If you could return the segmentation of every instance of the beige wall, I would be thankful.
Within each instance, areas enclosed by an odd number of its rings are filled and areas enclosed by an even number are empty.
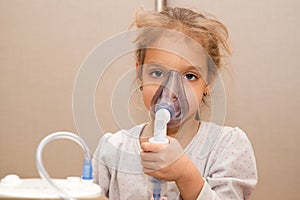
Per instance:
[[[62,130],[76,131],[72,114],[72,89],[76,74],[83,60],[96,45],[107,38],[127,29],[134,16],[134,12],[143,4],[147,9],[153,5],[153,1],[95,0],[50,0],[46,1],[34,0],[0,0],[0,170],[0,177],[13,172],[23,177],[38,177],[34,160],[35,150],[41,139],[51,132]],[[259,173],[259,183],[252,199],[262,200],[269,199],[298,199],[296,193],[300,185],[298,171],[300,167],[299,147],[300,113],[299,72],[298,63],[300,39],[299,15],[300,2],[295,0],[277,1],[236,1],[232,0],[222,1],[211,1],[190,0],[184,4],[212,13],[228,26],[234,51],[230,72],[231,81],[227,81],[228,109],[226,123],[232,126],[238,126],[247,132],[255,150]],[[46,167],[53,177],[62,177],[80,174],[82,154],[78,146],[68,141],[55,141],[47,146],[44,157]],[[108,110],[101,110],[103,116],[99,118],[105,121],[104,131],[116,130]],[[174,5],[180,5],[179,1],[172,1]]]

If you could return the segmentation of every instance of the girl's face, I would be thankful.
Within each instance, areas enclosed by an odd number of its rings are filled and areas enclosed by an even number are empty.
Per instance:
[[[206,82],[205,80],[207,76],[206,57],[203,52],[203,55],[199,56],[199,50],[196,55],[195,51],[191,50],[187,47],[185,50],[185,55],[188,55],[188,60],[192,60],[193,64],[192,64],[182,57],[171,52],[162,49],[152,48],[147,49],[142,70],[142,75],[141,79],[142,89],[143,98],[145,106],[149,109],[151,108],[151,101],[166,75],[169,70],[174,70],[179,72],[182,76],[185,91],[187,99],[189,106],[189,112],[186,114],[185,119],[189,118],[198,112],[199,105],[202,101],[203,94],[207,88],[206,87]],[[185,47],[180,46],[181,49]]]

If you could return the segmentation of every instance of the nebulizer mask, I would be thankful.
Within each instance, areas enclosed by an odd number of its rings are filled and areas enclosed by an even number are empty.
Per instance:
[[[166,144],[170,143],[167,137],[167,128],[178,128],[182,122],[185,116],[189,109],[188,102],[185,93],[182,77],[181,73],[174,70],[170,70],[164,76],[163,72],[161,75],[165,77],[163,81],[156,92],[152,100],[151,105],[151,112],[154,117],[154,136],[148,140],[150,142],[155,143]],[[152,194],[153,199],[156,200],[162,199],[167,196],[167,184],[165,181],[158,179],[154,177],[148,177],[148,192]]]
[[[165,110],[170,114],[170,118],[166,124],[168,128],[174,128],[179,126],[183,119],[185,115],[188,111],[189,107],[185,92],[181,73],[174,70],[169,70],[166,75],[164,79],[152,99],[151,105],[151,111],[152,115],[155,115],[155,122],[158,127],[164,127],[158,123],[166,122],[161,116],[161,110]]]

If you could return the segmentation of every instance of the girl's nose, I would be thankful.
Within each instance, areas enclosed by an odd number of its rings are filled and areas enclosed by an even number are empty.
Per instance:
[[[171,89],[165,88],[162,93],[161,95],[162,99],[164,99],[165,102],[171,101],[172,102],[176,102],[178,99],[178,92],[173,91],[169,90]]]

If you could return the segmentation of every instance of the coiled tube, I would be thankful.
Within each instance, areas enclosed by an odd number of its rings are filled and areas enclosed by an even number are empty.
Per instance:
[[[58,187],[56,186],[49,176],[46,170],[45,169],[42,159],[42,152],[45,145],[49,142],[56,139],[69,139],[76,142],[81,146],[84,151],[84,157],[85,157],[83,166],[82,175],[82,179],[87,180],[92,180],[92,169],[91,160],[92,160],[90,151],[89,149],[83,140],[78,135],[68,132],[63,131],[61,132],[56,132],[49,135],[44,138],[40,143],[37,148],[36,153],[36,166],[39,174],[41,178],[45,181],[56,191],[60,198],[74,200],[76,199],[72,197],[63,191]]]

